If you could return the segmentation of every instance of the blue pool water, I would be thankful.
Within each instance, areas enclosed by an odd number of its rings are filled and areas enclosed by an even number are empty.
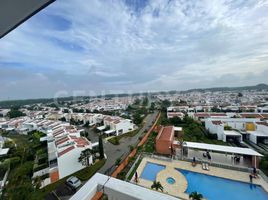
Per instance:
[[[186,170],[176,169],[180,172],[185,176],[188,182],[188,187],[186,193],[190,194],[191,192],[196,191],[199,193],[203,194],[204,197],[210,200],[268,200],[268,193],[265,192],[262,187],[252,184],[220,178],[199,173],[191,172]]]
[[[146,166],[145,166],[141,175],[141,178],[144,179],[151,181],[155,181],[156,179],[156,177],[158,173],[159,172],[164,169],[165,169],[165,166],[163,165],[161,165],[153,163],[147,162]]]
[[[176,182],[175,179],[174,179],[171,177],[170,177],[166,179],[167,183],[171,184],[171,185],[175,183]]]

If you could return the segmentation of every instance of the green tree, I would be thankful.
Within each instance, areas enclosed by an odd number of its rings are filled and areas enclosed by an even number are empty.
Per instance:
[[[152,102],[150,106],[150,110],[152,110],[152,112],[155,108],[155,102]]]
[[[263,156],[260,162],[260,168],[268,177],[268,154],[267,154],[265,156],[264,154],[264,158]]]
[[[121,158],[117,158],[115,162],[115,165],[118,166],[120,164],[121,160]]]
[[[99,149],[100,159],[103,159],[104,157],[104,153],[103,142],[101,134],[99,137]]]
[[[142,104],[143,106],[147,106],[149,101],[148,97],[145,97],[143,100]]]
[[[190,199],[193,200],[201,200],[203,197],[203,195],[195,191],[196,192],[192,192],[189,196]]]
[[[133,151],[134,147],[133,145],[129,145],[128,147],[129,147],[130,152]]]
[[[82,151],[79,158],[78,159],[78,160],[81,164],[85,166],[89,166],[90,164],[90,158],[92,155],[92,150],[90,149],[86,149]]]
[[[26,114],[22,112],[17,109],[12,109],[7,113],[7,117],[11,118],[22,117],[20,116],[25,116]]]
[[[138,125],[142,123],[142,118],[140,114],[139,113],[135,113],[133,116],[133,122]]]
[[[158,191],[159,190],[161,190],[163,193],[163,189],[164,189],[160,182],[158,181],[159,182],[156,181],[155,180],[151,186],[151,189],[154,189]]]

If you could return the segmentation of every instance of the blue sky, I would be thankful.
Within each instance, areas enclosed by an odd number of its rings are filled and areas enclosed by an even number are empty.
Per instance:
[[[111,93],[170,90],[183,90],[192,88],[251,85],[261,83],[268,83],[268,2],[264,0],[205,0],[201,1],[165,0],[58,0],[46,8],[6,36],[0,40],[0,99],[9,99],[51,97],[59,95],[89,95]]]

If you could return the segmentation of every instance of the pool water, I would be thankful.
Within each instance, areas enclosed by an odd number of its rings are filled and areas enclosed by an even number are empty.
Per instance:
[[[187,171],[186,170],[176,169],[184,175],[188,182],[188,187],[186,193],[190,194],[191,192],[196,191],[201,194],[206,198],[210,200],[268,200],[268,193],[266,193],[262,187],[254,184],[247,183],[226,179],[207,175],[199,173]]]
[[[141,175],[141,178],[144,179],[151,181],[155,181],[156,179],[157,174],[162,170],[166,168],[165,167],[164,165],[154,164],[156,163],[147,162],[145,167],[144,167],[143,171]]]
[[[174,179],[171,177],[170,177],[166,179],[167,183],[171,184],[172,185],[176,182],[175,179]]]

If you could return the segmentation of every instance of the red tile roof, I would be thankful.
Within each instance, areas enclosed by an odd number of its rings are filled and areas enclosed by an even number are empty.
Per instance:
[[[69,152],[75,148],[74,146],[71,146],[67,148],[59,153],[58,154],[59,157]]]
[[[261,113],[262,117],[264,118],[268,118],[268,113]]]
[[[211,113],[210,116],[228,116],[224,113]]]
[[[260,114],[254,113],[242,113],[239,115],[243,118],[263,118]]]
[[[73,139],[76,144],[80,146],[82,145],[83,147],[89,145],[90,144],[87,139],[83,138],[75,138],[77,139]]]
[[[55,142],[56,146],[57,146],[69,140],[69,137],[64,137],[60,139]]]
[[[159,132],[157,138],[157,139],[162,140],[171,141],[174,134],[174,133],[173,129],[174,130],[173,126],[165,126],[167,127],[162,127]]]
[[[211,122],[215,125],[219,125],[223,123],[220,121],[213,121]]]
[[[207,113],[195,113],[194,116],[199,117],[208,117],[211,116]]]

